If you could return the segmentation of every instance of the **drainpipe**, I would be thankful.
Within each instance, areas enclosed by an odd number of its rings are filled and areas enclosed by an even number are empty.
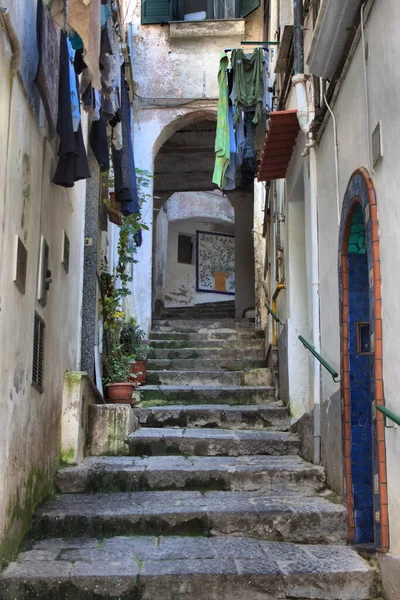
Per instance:
[[[320,329],[319,276],[318,237],[317,181],[317,174],[315,144],[310,130],[310,126],[315,116],[313,86],[311,81],[309,93],[307,93],[307,82],[304,72],[304,40],[303,17],[303,0],[293,0],[294,26],[294,75],[292,79],[296,94],[299,126],[307,138],[306,147],[302,155],[309,155],[310,216],[311,256],[312,302],[312,338],[314,348],[320,353]],[[320,364],[314,357],[313,366],[313,415],[314,421],[313,425],[314,447],[314,463],[320,463],[321,432],[320,421]]]

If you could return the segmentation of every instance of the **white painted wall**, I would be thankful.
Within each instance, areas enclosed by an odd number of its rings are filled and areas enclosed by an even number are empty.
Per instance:
[[[400,18],[400,6],[397,0],[388,0],[384,3],[375,2],[366,25],[365,35],[369,50],[367,69],[369,79],[368,94],[370,109],[368,124],[371,133],[378,121],[382,121],[384,158],[371,175],[377,194],[380,237],[382,288],[383,348],[384,381],[386,405],[400,415],[400,372],[398,360],[398,350],[400,335],[400,320],[397,316],[400,296],[400,275],[396,267],[400,262],[400,205],[398,201],[398,191],[400,187],[400,148],[398,99],[400,95],[399,65],[396,58],[400,52],[400,42],[396,25]],[[335,367],[340,368],[339,298],[338,293],[338,241],[339,231],[336,200],[333,125],[330,119],[317,149],[318,189],[318,203],[321,322],[321,354]],[[338,127],[340,198],[342,202],[351,173],[359,167],[368,167],[368,141],[363,74],[362,47],[359,43],[342,86],[334,107]],[[390,532],[391,553],[400,554],[400,429],[386,429]],[[326,371],[322,370],[322,401],[332,396],[340,388]],[[308,240],[308,214],[307,157],[304,161],[306,216],[305,232]],[[306,262],[308,265],[310,249],[306,247]],[[300,151],[299,144],[296,149],[294,161]]]
[[[18,75],[12,78],[9,70],[10,60],[10,49],[4,30],[0,28],[0,79],[2,83],[0,98],[0,197],[0,360],[0,380],[3,386],[0,401],[0,562],[5,555],[16,549],[27,526],[34,505],[50,490],[59,456],[61,407],[64,374],[68,370],[78,371],[80,356],[80,321],[84,227],[85,182],[79,182],[69,191],[51,184],[57,160],[57,140],[48,141],[29,105]],[[41,395],[31,386],[34,318],[36,310],[46,323],[44,385],[44,391]],[[52,277],[47,306],[43,309],[37,301],[37,289],[40,235],[45,236],[50,248],[50,263]],[[28,251],[26,293],[22,295],[13,282],[15,235],[20,235]],[[70,265],[68,275],[61,264],[63,229],[70,239]],[[20,0],[12,4],[17,16],[32,14],[25,10],[26,2]],[[36,22],[35,17],[23,35],[36,37]],[[85,134],[87,128],[84,118]]]
[[[233,225],[224,223],[213,223],[209,221],[194,219],[188,219],[180,221],[169,222],[168,239],[167,269],[165,298],[165,304],[167,307],[180,306],[186,306],[210,302],[221,302],[235,299],[235,295],[222,294],[196,291],[196,231],[208,231],[234,234],[234,230]],[[194,257],[192,265],[178,263],[177,259],[178,255],[178,238],[179,234],[191,235],[194,239],[194,247],[193,249]]]
[[[309,324],[309,316],[307,287],[308,287],[306,260],[304,183],[301,171],[297,185],[288,200],[287,209],[287,235],[286,270],[288,315],[287,323],[288,347],[289,398],[291,415],[297,418],[310,409],[309,378],[309,355],[298,339],[299,334],[310,339]]]
[[[255,181],[254,186],[254,213],[253,218],[254,220],[253,233],[255,277],[255,322],[256,330],[265,331],[267,325],[268,315],[265,305],[266,297],[263,286],[265,277],[264,279],[266,252],[266,240],[263,235],[264,225],[264,216],[266,197],[266,187],[265,183]]]

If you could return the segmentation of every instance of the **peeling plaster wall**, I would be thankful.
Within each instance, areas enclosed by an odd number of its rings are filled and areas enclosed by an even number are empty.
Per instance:
[[[229,223],[234,223],[234,210],[228,198],[218,191],[213,192],[184,192],[174,193],[168,200],[165,205],[169,221],[198,218],[203,218],[214,219]]]
[[[196,292],[196,248],[194,243],[193,253],[193,265],[177,263],[178,245],[178,234],[194,235],[194,242],[197,230],[234,234],[234,228],[232,224],[216,223],[212,223],[205,221],[193,219],[188,220],[176,221],[169,224],[168,239],[168,255],[165,300],[166,306],[186,306],[208,302],[221,302],[235,299],[235,295],[201,292]]]
[[[163,305],[165,304],[165,294],[166,278],[168,258],[168,217],[162,210],[158,215],[156,222],[156,230],[155,253],[154,259],[155,277],[154,286],[155,300]]]
[[[229,198],[234,208],[235,214],[235,253],[236,289],[235,308],[236,318],[242,318],[243,311],[247,309],[255,306],[255,280],[253,230],[254,216],[253,206],[254,200],[253,193],[229,192]]]
[[[80,357],[80,322],[84,225],[85,182],[80,182],[68,191],[51,183],[57,159],[57,142],[45,139],[46,130],[39,128],[37,116],[32,112],[19,75],[10,77],[10,48],[4,30],[0,29],[0,79],[2,83],[0,98],[0,250],[0,338],[3,342],[0,348],[0,380],[3,386],[0,401],[0,561],[15,551],[28,526],[35,504],[52,490],[54,472],[59,459],[60,425],[63,379],[66,370],[78,370]],[[34,319],[35,310],[46,322],[44,380],[44,391],[41,395],[31,386]],[[43,308],[37,301],[37,288],[40,238],[43,233],[50,247],[49,264],[52,274],[47,306]],[[13,282],[16,234],[24,243],[28,252],[26,290],[23,295]],[[68,275],[61,264],[63,229],[70,239],[70,261]],[[35,13],[26,7],[32,3],[14,0],[12,15],[30,15]],[[36,39],[36,17],[29,24],[30,35]],[[25,32],[21,40],[23,44],[28,30],[25,23]],[[84,123],[85,135],[88,126]]]
[[[155,156],[165,141],[178,130],[189,124],[206,119],[216,118],[218,92],[217,76],[220,53],[225,47],[239,47],[242,39],[263,39],[263,3],[243,21],[223,22],[219,21],[203,23],[198,27],[193,23],[179,24],[180,37],[171,37],[171,25],[141,25],[141,2],[137,0],[130,2],[124,1],[124,22],[128,24],[128,40],[131,56],[136,97],[134,107],[134,147],[136,167],[153,173]],[[143,232],[143,243],[137,254],[138,261],[133,270],[132,294],[127,303],[127,309],[135,315],[143,329],[149,331],[151,324],[152,302],[150,291],[152,287],[153,213],[153,179],[147,191],[149,195],[142,208],[143,219],[150,230]],[[196,30],[202,34],[195,37]]]

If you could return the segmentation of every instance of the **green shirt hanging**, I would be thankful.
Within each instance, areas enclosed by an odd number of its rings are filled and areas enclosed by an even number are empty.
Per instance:
[[[230,162],[230,149],[229,118],[228,87],[226,73],[229,64],[229,60],[226,53],[222,51],[220,60],[218,76],[219,95],[217,115],[217,123],[215,145],[215,164],[212,182],[223,189],[225,181],[225,174]]]
[[[263,104],[263,95],[264,87],[263,76],[265,59],[261,48],[257,48],[248,59],[242,49],[233,49],[231,59],[233,74],[234,88],[233,86],[234,96],[233,100],[235,108],[235,122],[237,122],[239,117],[239,104],[248,107],[254,107],[255,115],[252,122],[256,124],[260,121]]]

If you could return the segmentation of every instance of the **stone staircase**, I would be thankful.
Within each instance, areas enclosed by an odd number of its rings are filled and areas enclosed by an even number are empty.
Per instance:
[[[60,494],[47,501],[37,512],[26,549],[8,566],[0,580],[0,600],[75,600],[109,598],[132,600],[371,600],[380,597],[375,569],[346,544],[346,510],[326,487],[324,469],[304,461],[298,456],[299,438],[290,432],[287,408],[275,402],[270,373],[264,366],[263,340],[255,337],[253,324],[232,320],[156,320],[151,336],[152,356],[149,362],[148,384],[141,389],[142,407],[134,409],[142,426],[127,439],[127,456],[87,457],[81,465],[59,470],[57,480]]]
[[[162,318],[167,319],[216,319],[235,318],[235,300],[232,301],[212,302],[199,304],[192,306],[172,307],[168,307],[163,310]]]

